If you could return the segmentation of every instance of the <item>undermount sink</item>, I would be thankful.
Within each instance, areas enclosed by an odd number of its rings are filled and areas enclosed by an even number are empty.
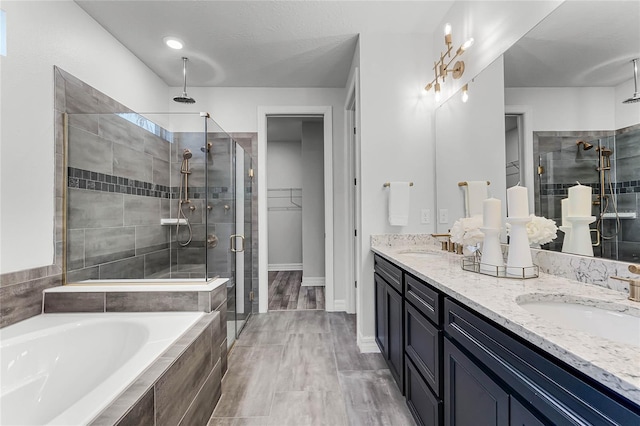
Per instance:
[[[397,252],[399,254],[420,257],[438,256],[441,254],[439,253],[434,251],[422,249],[404,249],[406,250],[401,250]]]
[[[634,345],[640,347],[640,309],[636,309],[610,302],[603,302],[559,295],[540,295],[521,296],[516,301],[522,308],[544,320],[555,322],[565,327],[621,343]]]

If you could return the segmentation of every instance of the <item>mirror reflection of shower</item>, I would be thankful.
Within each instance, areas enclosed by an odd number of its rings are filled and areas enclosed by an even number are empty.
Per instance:
[[[600,239],[605,240],[610,240],[615,238],[620,232],[620,217],[618,212],[616,194],[613,183],[611,167],[611,157],[613,153],[612,149],[602,145],[599,139],[596,150],[598,154],[598,165],[596,169],[599,174],[599,194],[597,194],[593,205],[600,205],[600,212],[595,228],[599,231]],[[615,226],[612,233],[606,235],[604,227],[604,218],[615,218]]]
[[[176,230],[176,240],[180,246],[185,247],[191,243],[193,235],[191,224],[189,220],[186,216],[183,210],[183,205],[191,203],[188,196],[188,178],[191,173],[189,166],[189,161],[192,157],[192,152],[188,149],[184,149],[182,162],[180,170],[180,178],[178,208]],[[181,241],[179,233],[182,220],[183,218],[188,230],[188,239]],[[195,205],[190,205],[188,210],[195,211]]]

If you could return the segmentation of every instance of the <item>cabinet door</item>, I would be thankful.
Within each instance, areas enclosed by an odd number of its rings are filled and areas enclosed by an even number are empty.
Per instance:
[[[387,329],[386,325],[387,321],[386,302],[387,304],[386,290],[387,284],[378,274],[374,274],[375,286],[375,305],[376,309],[375,322],[375,339],[385,359],[388,357],[386,338]]]
[[[436,396],[440,397],[442,392],[441,387],[441,333],[434,325],[409,303],[405,303],[405,350],[406,354],[413,362],[433,391]]]
[[[459,350],[459,349],[445,337],[444,342],[444,384],[445,426],[471,426],[484,425],[507,426],[509,422],[509,394],[487,375],[470,359]]]
[[[442,402],[435,397],[427,384],[422,377],[409,357],[405,358],[405,392],[407,404],[414,418],[419,426],[440,426],[442,422]]]
[[[526,408],[515,398],[511,396],[510,401],[510,426],[544,426],[545,424],[541,421],[531,412]]]
[[[389,286],[386,291],[387,299],[387,339],[388,362],[390,370],[396,381],[400,390],[404,393],[403,375],[404,367],[403,323],[403,304],[402,296]]]

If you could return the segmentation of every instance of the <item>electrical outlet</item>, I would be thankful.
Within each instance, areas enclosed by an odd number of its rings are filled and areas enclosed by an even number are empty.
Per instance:
[[[424,224],[430,224],[431,222],[431,213],[430,209],[422,209],[421,212],[421,223]]]
[[[448,224],[449,220],[448,219],[448,209],[439,209],[439,223],[442,224]]]

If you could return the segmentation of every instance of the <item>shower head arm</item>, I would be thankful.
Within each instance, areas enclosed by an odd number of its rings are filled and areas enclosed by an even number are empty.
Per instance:
[[[187,97],[187,90],[186,92],[187,84],[187,79],[186,64],[189,58],[183,57],[183,96],[186,97]]]
[[[634,73],[634,95],[638,95],[638,86],[637,79],[638,81],[637,72],[637,63],[638,59],[633,59]]]

